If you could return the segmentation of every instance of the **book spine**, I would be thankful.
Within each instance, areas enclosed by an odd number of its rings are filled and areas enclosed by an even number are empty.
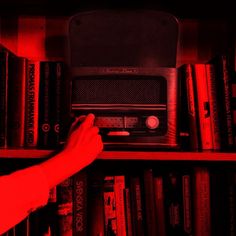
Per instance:
[[[129,188],[125,188],[124,192],[125,206],[125,212],[126,224],[126,228],[127,236],[131,236],[133,235],[132,228],[132,220],[131,211],[130,194],[130,190]]]
[[[154,179],[154,184],[155,202],[156,213],[158,224],[158,226],[157,231],[158,231],[157,235],[160,236],[166,236],[166,222],[164,201],[163,182],[163,177],[161,176],[155,176]]]
[[[183,201],[183,225],[184,235],[192,236],[193,234],[193,205],[192,207],[193,202],[192,185],[192,176],[189,174],[184,174],[182,177],[182,183]]]
[[[207,87],[206,73],[206,69],[205,64],[194,64],[194,78],[196,94],[198,107],[199,123],[202,149],[205,150],[212,150],[213,148],[212,135],[211,127],[210,110],[209,99]]]
[[[61,88],[62,82],[62,81],[64,78],[64,67],[62,62],[56,62],[55,65],[56,72],[55,94],[55,116],[55,121],[53,125],[53,129],[55,134],[55,146],[58,147],[60,143],[60,135],[61,119],[61,113],[64,111],[61,111],[61,99],[63,99],[61,91],[62,91],[62,86]]]
[[[217,101],[216,81],[214,66],[211,64],[206,64],[206,70],[207,86],[209,98],[210,113],[212,136],[213,149],[216,150],[220,150],[221,148],[220,134],[219,119],[219,109],[218,111],[219,105]]]
[[[62,93],[62,89],[61,87],[64,73],[63,66],[63,62],[57,61],[51,61],[50,64],[50,72],[49,89],[50,87],[49,101],[50,111],[49,109],[50,123],[52,136],[50,141],[50,145],[53,149],[54,148],[58,147],[60,142],[59,137],[60,139],[60,134],[59,136],[61,122],[60,118],[61,112],[61,100],[63,95]]]
[[[93,235],[100,236],[105,236],[105,230],[104,226],[105,226],[104,204],[103,193],[104,193],[103,188],[103,184],[104,174],[99,170],[92,170],[92,171],[89,175],[88,182],[89,180],[88,187],[88,193],[89,191],[88,198],[88,235],[91,236],[95,236]]]
[[[201,141],[200,139],[198,129],[199,131],[199,126],[198,128],[199,122],[197,113],[196,100],[196,95],[194,91],[195,90],[194,86],[193,75],[193,69],[191,65],[189,64],[185,64],[187,65],[183,66],[184,73],[182,76],[182,87],[182,96],[183,98],[181,102],[182,106],[187,102],[187,111],[184,118],[183,116],[182,118],[182,122],[186,124],[186,119],[188,118],[189,127],[190,145],[192,150],[197,150],[199,149],[199,145]]]
[[[181,235],[185,235],[183,229],[183,206],[182,185],[182,177],[180,172],[171,169],[166,172],[163,176],[164,192],[165,200],[164,198],[165,208],[166,223],[167,229],[167,234],[168,236]]]
[[[51,93],[50,88],[50,79],[52,72],[52,68],[51,63],[52,62],[49,61],[45,62],[40,62],[40,81],[39,102],[39,120],[38,133],[39,135],[38,140],[38,144],[39,148],[45,148],[47,149],[52,147],[54,142],[52,129],[51,124],[50,110],[52,109],[50,102]]]
[[[195,167],[195,172],[194,176],[195,185],[194,183],[195,188],[194,195],[194,220],[195,232],[195,236],[207,236],[211,235],[211,223],[210,202],[210,182],[209,171],[207,168],[203,167]]]
[[[226,56],[225,55],[221,55],[214,58],[210,61],[214,66],[215,70],[216,84],[217,95],[219,106],[220,132],[222,149],[227,150],[227,149],[231,149],[233,146],[233,126],[232,115],[231,98],[230,100],[231,94],[231,88],[230,84],[232,79],[231,76],[231,72],[228,65],[228,60]]]
[[[228,67],[227,60],[226,56],[223,56],[222,60],[223,74],[223,84],[224,96],[225,114],[226,118],[227,136],[227,144],[228,148],[231,148],[233,145],[233,140],[232,121],[231,105],[230,96],[231,92],[230,83],[230,76]]]
[[[104,192],[103,196],[104,198],[104,205],[105,223],[105,235],[112,235],[116,236],[117,234],[117,225],[116,206],[115,198],[114,183],[114,176],[105,176],[104,181]]]
[[[73,181],[72,177],[70,177],[57,186],[57,200],[58,208],[57,212],[58,218],[58,234],[56,235],[65,236],[72,236],[73,234]]]
[[[117,225],[117,236],[126,236],[126,227],[125,208],[124,192],[125,186],[125,179],[124,175],[119,175],[121,176],[114,176],[114,185],[115,197],[116,207]]]
[[[27,59],[22,57],[18,57],[12,54],[9,58],[9,62],[8,66],[9,68],[8,78],[9,76],[8,95],[8,143],[7,141],[9,147],[24,147],[25,118],[25,95],[26,77]]]
[[[212,224],[211,234],[215,236],[228,235],[226,233],[228,229],[226,227],[226,222],[229,220],[227,210],[228,212],[228,203],[226,195],[227,195],[227,183],[226,174],[224,170],[219,167],[220,168],[211,168],[210,171],[210,190],[212,193],[210,201],[211,211],[211,226]]]
[[[228,213],[229,217],[228,218],[227,227],[228,235],[231,236],[235,236],[236,234],[236,170],[232,170],[228,173],[227,174],[227,191],[226,191],[228,206]]]
[[[233,130],[234,147],[235,150],[236,148],[236,73],[234,73],[234,76],[232,82],[232,89],[231,104],[232,114]]]
[[[152,169],[145,169],[144,172],[143,180],[144,180],[143,186],[144,194],[144,200],[145,206],[144,204],[145,210],[145,215],[146,231],[147,235],[152,236],[156,236],[157,234],[157,224],[155,208],[154,189],[154,185],[153,180],[154,178]]]
[[[28,62],[27,71],[26,89],[25,98],[25,147],[36,147],[38,142],[38,135],[39,103],[39,94],[40,72],[40,62],[38,61],[29,60]]]
[[[7,119],[8,119],[7,115],[8,105],[7,107],[8,101],[8,52],[5,50],[1,48],[0,49],[0,147],[2,147],[6,148],[7,146]]]
[[[17,236],[18,235],[30,236],[30,225],[29,216],[27,217],[15,226],[15,230]]]
[[[87,172],[84,170],[79,171],[81,172],[76,173],[73,177],[73,182],[74,180],[73,187],[73,235],[80,236],[86,236],[87,234],[87,183]]]
[[[131,208],[132,219],[133,231],[133,235],[142,236],[144,236],[144,221],[143,206],[142,201],[141,188],[140,177],[138,176],[131,176],[130,179],[130,188]]]

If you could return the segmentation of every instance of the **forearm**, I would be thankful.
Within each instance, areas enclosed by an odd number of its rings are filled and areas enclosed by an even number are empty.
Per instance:
[[[51,188],[57,185],[67,178],[79,171],[83,168],[88,164],[85,160],[83,162],[83,158],[80,158],[74,154],[70,154],[72,153],[68,151],[62,151],[53,157],[49,159],[41,164],[40,165],[42,168],[48,181],[49,185],[50,189]],[[79,161],[75,160],[79,159]]]
[[[20,170],[8,175],[0,177],[0,187],[1,191],[0,198],[0,234],[11,228],[22,220],[31,212],[37,208],[43,206],[47,204],[49,193],[49,186],[45,175],[39,166],[35,166]]]

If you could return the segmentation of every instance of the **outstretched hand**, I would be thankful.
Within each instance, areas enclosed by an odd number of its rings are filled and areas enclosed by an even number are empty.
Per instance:
[[[94,127],[94,122],[95,116],[91,113],[86,116],[81,116],[77,118],[76,119],[71,126],[68,139],[64,148],[64,152],[65,152],[73,158],[73,161],[76,166],[77,162],[81,162],[87,165],[94,161],[99,153],[103,150],[103,145],[101,137],[99,134],[99,128],[95,126]]]

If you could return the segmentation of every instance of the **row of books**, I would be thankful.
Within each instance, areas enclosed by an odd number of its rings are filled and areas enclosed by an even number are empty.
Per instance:
[[[70,83],[67,79],[65,65],[62,61],[37,61],[17,56],[1,45],[0,50],[0,123],[0,147],[10,147],[39,148],[50,149],[58,147],[60,142],[64,140],[69,126],[70,108]],[[181,109],[179,126],[180,126],[181,143],[182,149],[201,150],[231,150],[236,147],[236,78],[235,71],[230,68],[227,57],[223,55],[215,57],[207,63],[189,64],[185,64],[179,67],[179,77],[181,92],[180,107]]]
[[[105,236],[109,235],[120,236],[187,236],[193,235],[198,236],[231,236],[236,235],[236,168],[230,168],[226,169],[219,167],[205,167],[200,166],[177,168],[171,167],[163,168],[146,168],[136,173],[120,173],[117,175],[106,175],[98,172],[98,170],[93,173],[83,170],[64,182],[52,191],[54,196],[47,206],[36,211],[14,228],[17,233],[24,227],[24,232],[28,232],[28,234],[16,234],[16,236],[32,235],[36,236],[43,235],[74,236],[72,235],[85,236]]]
[[[187,139],[183,145],[189,146],[193,150],[231,150],[235,148],[236,144],[236,74],[233,68],[230,66],[229,61],[226,55],[217,55],[206,63],[185,64],[179,67],[181,86],[181,128],[184,134],[188,134],[189,139]]]
[[[31,148],[40,147],[45,148],[49,147],[54,148],[59,144],[59,126],[61,114],[61,110],[63,106],[63,100],[65,101],[63,94],[65,94],[65,82],[64,63],[61,61],[49,61],[31,60],[27,58],[18,56],[14,54],[2,45],[0,47],[0,89],[1,93],[0,98],[0,147],[5,148],[26,148]]]

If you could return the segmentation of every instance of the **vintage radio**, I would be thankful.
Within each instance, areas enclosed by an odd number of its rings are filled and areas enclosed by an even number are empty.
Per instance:
[[[95,125],[99,127],[106,149],[110,148],[114,149],[119,148],[172,148],[177,147],[177,101],[178,91],[177,70],[174,68],[153,68],[131,67],[79,67],[72,69],[73,80],[72,83],[72,105],[71,109],[75,116],[79,116],[93,112],[96,116]]]

